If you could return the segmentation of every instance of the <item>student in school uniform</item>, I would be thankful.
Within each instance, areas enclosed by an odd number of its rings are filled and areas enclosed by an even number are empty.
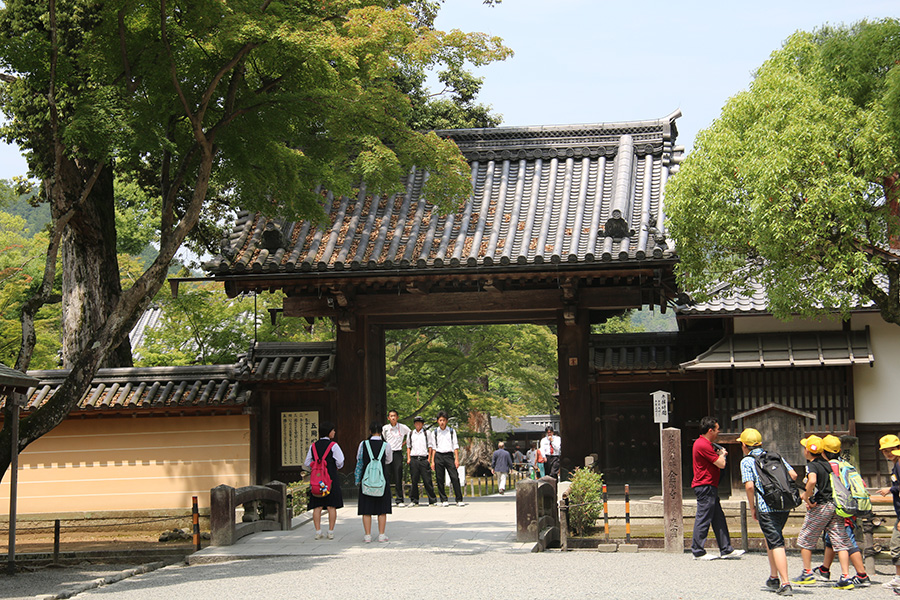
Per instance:
[[[422,480],[429,502],[429,506],[434,506],[437,502],[434,490],[432,471],[430,464],[433,460],[434,446],[433,436],[424,427],[424,418],[417,415],[414,419],[414,428],[408,436],[407,453],[407,461],[409,465],[411,478],[410,499],[410,506],[418,506],[419,500],[418,481]]]
[[[554,434],[554,430],[552,426],[546,426],[546,435],[541,441],[539,449],[546,462],[545,467],[546,475],[553,477],[557,479],[559,475],[561,447],[561,440],[560,436]]]
[[[434,432],[434,451],[431,466],[434,470],[437,480],[438,492],[443,507],[449,506],[445,485],[445,476],[449,475],[454,492],[457,506],[465,506],[457,469],[459,465],[458,452],[458,438],[455,430],[448,426],[448,414],[444,411],[440,411],[437,418],[438,426]]]
[[[358,514],[361,515],[365,534],[363,539],[367,543],[371,542],[372,515],[378,515],[379,542],[387,542],[386,529],[387,515],[392,513],[390,483],[388,466],[393,459],[393,454],[388,445],[382,455],[381,460],[384,477],[386,483],[383,495],[379,497],[368,496],[362,493],[362,485],[360,484],[358,507]],[[362,461],[362,473],[365,473],[366,468],[371,461],[367,446],[371,448],[372,455],[376,460],[382,449],[387,444],[381,437],[382,428],[380,422],[374,421],[369,426],[370,437],[360,442],[357,453],[357,462]]]
[[[329,524],[327,535],[328,540],[334,539],[334,530],[336,523],[337,509],[344,507],[338,470],[344,466],[345,458],[340,446],[335,442],[328,454],[326,452],[336,433],[335,426],[327,421],[322,421],[319,430],[324,435],[309,447],[304,463],[307,468],[311,467],[313,460],[313,446],[319,458],[325,456],[326,467],[332,482],[332,488],[328,496],[317,496],[310,494],[310,500],[309,507],[313,509],[313,521],[315,528],[315,539],[319,540],[326,536],[321,529],[321,519],[323,508],[327,508]]]
[[[395,486],[395,506],[400,507],[405,506],[403,484],[404,444],[407,444],[408,436],[411,430],[407,425],[399,422],[399,416],[397,410],[391,410],[388,414],[389,423],[382,427],[382,438],[390,445],[389,451],[393,453],[393,457],[389,467],[390,476],[387,481]]]

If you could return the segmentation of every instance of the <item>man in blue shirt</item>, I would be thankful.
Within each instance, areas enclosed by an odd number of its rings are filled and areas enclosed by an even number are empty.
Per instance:
[[[512,466],[512,462],[511,455],[504,448],[505,444],[502,440],[498,445],[498,449],[492,454],[492,465],[491,470],[494,475],[499,474],[499,494],[504,494],[507,482],[507,478]]]
[[[765,502],[761,493],[755,493],[762,489],[755,461],[756,457],[765,453],[760,432],[753,428],[746,428],[739,438],[744,456],[740,463],[741,474],[748,500],[748,505],[752,507],[752,516],[758,523],[765,538],[770,569],[770,575],[765,585],[779,595],[792,596],[792,589],[787,572],[787,563],[783,530],[789,515],[789,511],[774,511]],[[792,479],[796,480],[797,474],[787,462],[781,459]]]

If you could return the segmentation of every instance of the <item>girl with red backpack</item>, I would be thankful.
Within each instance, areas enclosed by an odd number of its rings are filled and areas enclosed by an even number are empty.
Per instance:
[[[324,494],[320,493],[313,493],[311,488],[309,506],[313,511],[313,520],[316,532],[315,539],[320,540],[326,536],[321,529],[322,508],[328,508],[329,529],[327,533],[327,539],[334,540],[334,530],[336,522],[337,510],[343,507],[343,499],[338,470],[343,467],[345,458],[340,446],[333,441],[336,431],[332,423],[324,421],[320,423],[319,432],[323,436],[311,445],[306,456],[304,465],[312,469],[314,476],[317,471],[315,463],[325,462],[327,477],[316,476],[317,482],[311,481],[311,485],[320,483],[321,479],[330,479]]]

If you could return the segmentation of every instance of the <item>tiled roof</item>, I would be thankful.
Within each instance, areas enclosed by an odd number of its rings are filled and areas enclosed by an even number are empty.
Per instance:
[[[335,348],[332,342],[316,343],[260,343],[256,344],[248,354],[240,357],[236,369],[237,379],[243,381],[282,381],[286,382],[311,381],[322,381],[329,377],[333,369]]]
[[[652,333],[608,334],[590,336],[590,346],[591,368],[595,373],[604,372],[678,372],[680,363],[693,359],[699,354],[709,349],[710,345],[721,338],[720,334],[712,333],[707,334],[671,332],[656,332]]]
[[[874,360],[869,339],[869,329],[859,331],[789,332],[754,334],[736,334],[727,337],[693,360],[685,362],[682,366],[685,370],[701,370],[718,369],[808,367],[872,364]]]
[[[207,366],[150,367],[136,368],[116,368],[100,369],[74,411],[105,411],[171,409],[181,408],[242,406],[246,401],[250,392],[239,389],[231,366],[214,365]],[[69,374],[69,370],[30,371],[40,382],[36,387],[29,389],[25,411],[34,410],[50,399]]]
[[[405,193],[386,197],[367,197],[364,188],[353,198],[323,194],[324,207],[331,220],[323,227],[310,222],[288,222],[242,211],[222,253],[204,266],[211,274],[274,273],[302,273],[308,271],[376,270],[403,267],[422,269],[607,261],[617,263],[674,258],[674,246],[666,238],[663,193],[669,174],[676,171],[684,150],[674,146],[677,112],[663,119],[611,124],[442,131],[437,134],[454,139],[470,163],[473,194],[456,214],[441,215],[421,192],[427,174],[414,169],[408,176]]]
[[[14,390],[22,390],[35,384],[35,379],[22,372],[0,363],[0,393],[5,393]]]

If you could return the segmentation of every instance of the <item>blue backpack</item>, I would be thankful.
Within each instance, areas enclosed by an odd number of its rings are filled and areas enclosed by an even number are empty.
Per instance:
[[[384,495],[386,485],[381,460],[384,454],[386,443],[382,443],[377,459],[373,454],[369,440],[365,440],[365,445],[370,461],[366,466],[361,481],[362,494],[374,497],[380,497]]]

